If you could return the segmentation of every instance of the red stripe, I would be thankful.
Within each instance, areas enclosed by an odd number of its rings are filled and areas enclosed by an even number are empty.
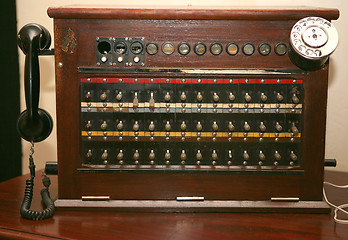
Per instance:
[[[253,84],[257,84],[261,83],[261,79],[248,79],[248,83]]]
[[[155,81],[153,82],[158,83],[166,83],[166,79],[164,78],[157,78],[153,80]]]
[[[232,79],[232,82],[233,84],[237,84],[241,83],[243,82],[241,81],[245,79]]]
[[[277,79],[265,79],[265,84],[277,84]]]
[[[283,84],[289,84],[293,83],[293,79],[280,79],[282,85]]]

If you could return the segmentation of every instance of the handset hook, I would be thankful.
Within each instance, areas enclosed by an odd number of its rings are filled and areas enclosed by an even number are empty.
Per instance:
[[[19,31],[17,40],[20,48],[26,56],[25,61],[25,97],[27,110],[23,111],[20,115],[17,122],[17,129],[22,138],[28,141],[39,142],[47,138],[51,133],[53,126],[53,122],[51,116],[45,110],[38,108],[39,101],[40,81],[40,76],[38,56],[40,50],[49,48],[51,43],[51,36],[47,29],[40,25],[31,23],[26,25]]]

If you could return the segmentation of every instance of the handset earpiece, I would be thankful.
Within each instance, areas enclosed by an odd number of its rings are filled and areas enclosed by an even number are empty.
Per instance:
[[[53,126],[53,122],[51,116],[45,110],[38,108],[39,101],[40,81],[39,61],[38,60],[39,51],[50,47],[51,41],[51,37],[47,29],[40,25],[31,23],[24,26],[18,33],[18,44],[20,48],[26,56],[25,61],[25,97],[27,110],[23,111],[20,115],[17,122],[17,130],[22,138],[28,141],[39,142],[47,138],[51,133]]]

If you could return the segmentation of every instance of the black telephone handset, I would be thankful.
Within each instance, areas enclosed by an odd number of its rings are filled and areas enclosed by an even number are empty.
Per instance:
[[[35,166],[33,160],[34,147],[34,142],[38,142],[42,141],[48,137],[52,131],[53,123],[51,116],[45,110],[38,108],[39,100],[40,79],[39,62],[38,57],[40,50],[49,49],[51,42],[51,36],[47,29],[37,24],[27,24],[18,32],[18,44],[20,48],[26,56],[25,61],[25,95],[27,110],[23,111],[20,115],[17,122],[17,130],[22,138],[32,143],[32,146],[29,158],[29,167],[31,175],[31,178],[26,181],[26,186],[24,199],[20,211],[23,218],[34,220],[40,220],[48,218],[53,215],[55,208],[54,204],[50,197],[48,190],[50,183],[49,178],[45,175],[43,175],[43,183],[46,188],[41,190],[42,199],[46,207],[43,211],[34,211],[30,209],[33,193],[33,188],[35,173]]]
[[[22,138],[28,141],[39,142],[47,138],[51,133],[53,125],[52,118],[45,110],[38,108],[39,99],[40,77],[38,54],[40,50],[49,48],[51,43],[51,36],[47,29],[37,24],[27,24],[19,31],[18,38],[18,45],[26,56],[25,61],[25,95],[27,110],[23,111],[18,118],[17,127],[18,131]]]

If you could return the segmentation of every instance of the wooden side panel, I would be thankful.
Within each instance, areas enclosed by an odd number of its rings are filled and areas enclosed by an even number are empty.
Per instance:
[[[80,108],[79,97],[80,87],[77,72],[77,67],[79,51],[78,32],[76,26],[76,20],[63,21],[59,19],[55,19],[55,26],[54,30],[55,38],[55,51],[56,73],[56,95],[57,127],[58,163],[59,181],[58,188],[60,197],[69,198],[77,198],[80,194],[80,183],[75,179],[76,170],[81,164],[79,155],[80,149],[80,137],[78,133],[80,130]]]

